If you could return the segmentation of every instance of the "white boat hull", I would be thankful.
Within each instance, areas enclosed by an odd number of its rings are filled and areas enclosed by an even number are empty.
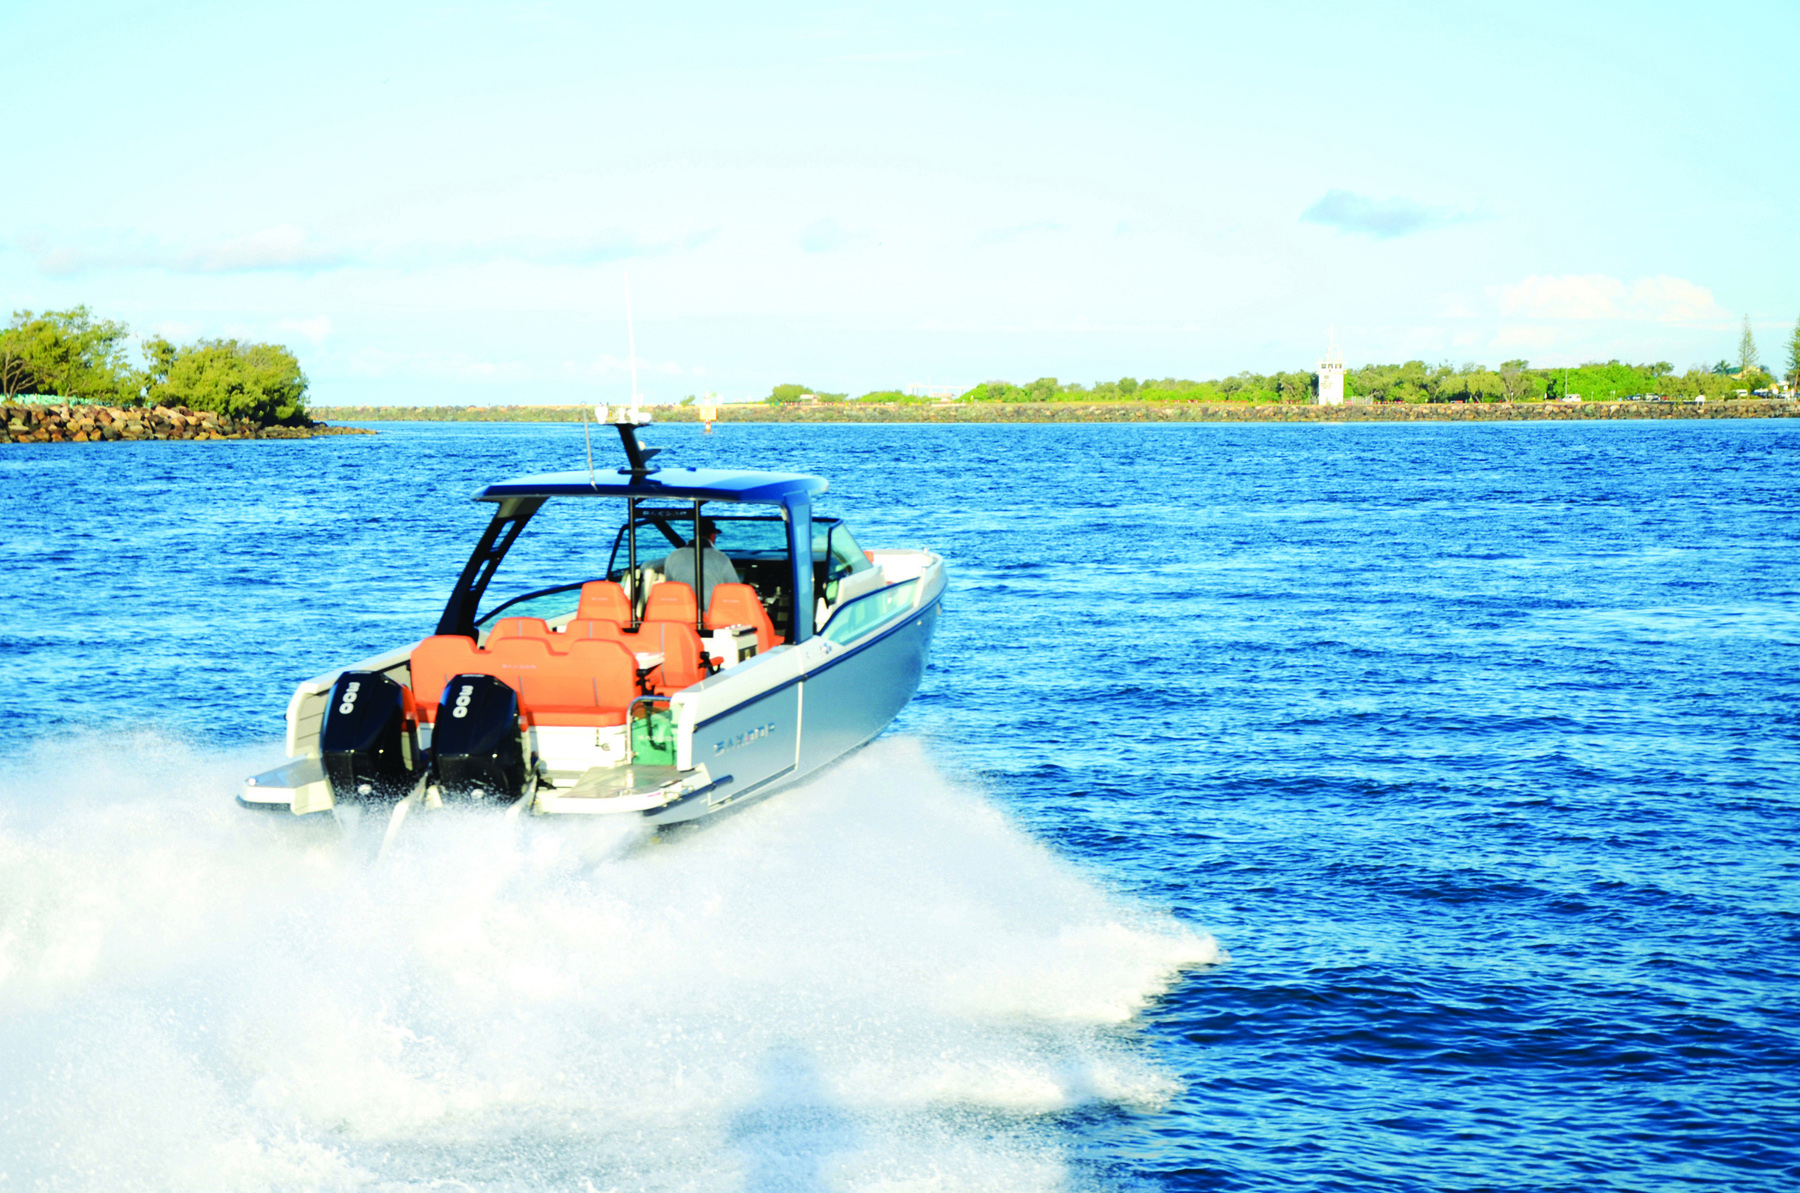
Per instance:
[[[879,735],[912,698],[923,675],[946,584],[942,560],[927,552],[877,553],[890,568],[891,584],[832,609],[819,634],[798,645],[781,646],[726,669],[674,695],[670,705],[678,731],[674,766],[631,765],[623,728],[533,730],[530,742],[544,775],[524,809],[534,815],[593,814],[634,815],[660,826],[688,821],[747,804],[797,782]],[[297,689],[288,710],[290,762],[247,781],[238,801],[246,807],[306,815],[329,811],[335,802],[319,755],[319,735],[327,699],[342,670],[306,680]],[[409,685],[411,646],[359,662],[344,670],[378,671]],[[426,808],[438,802],[426,792]]]

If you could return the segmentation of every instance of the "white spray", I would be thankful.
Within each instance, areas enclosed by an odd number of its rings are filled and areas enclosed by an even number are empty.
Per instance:
[[[232,807],[228,794],[249,757],[207,756],[147,739],[47,759],[43,772],[0,779],[0,1189],[220,1189],[418,1187],[501,1189],[1056,1189],[1070,1181],[1056,1114],[1084,1102],[1154,1108],[1177,1090],[1134,1037],[1132,1016],[1185,968],[1220,959],[1212,939],[1112,895],[1023,834],[980,797],[938,777],[914,742],[888,739],[860,752],[809,785],[672,843],[651,843],[631,827],[566,820],[506,824],[493,813],[420,817],[378,867],[361,843]]]

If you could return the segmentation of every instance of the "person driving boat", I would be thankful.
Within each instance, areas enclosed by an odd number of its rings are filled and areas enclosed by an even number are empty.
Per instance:
[[[712,518],[702,518],[699,522],[699,533],[704,544],[703,559],[703,582],[699,597],[701,609],[709,608],[714,587],[719,583],[741,583],[739,575],[731,559],[715,547],[719,532],[716,524]],[[694,556],[692,540],[671,553],[657,565],[668,580],[681,582],[693,586]]]

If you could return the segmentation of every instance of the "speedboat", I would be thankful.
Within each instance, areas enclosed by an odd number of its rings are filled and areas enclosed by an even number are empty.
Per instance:
[[[599,420],[617,429],[628,463],[615,471],[589,470],[527,476],[488,485],[473,498],[495,507],[430,636],[299,683],[286,709],[286,764],[247,780],[237,800],[243,807],[309,818],[350,806],[390,812],[390,835],[410,810],[465,806],[505,807],[509,815],[626,814],[662,827],[741,807],[804,778],[879,735],[910,700],[921,680],[947,581],[942,558],[927,549],[863,550],[842,520],[813,511],[828,482],[813,475],[653,465],[655,449],[637,440],[645,415],[601,409]]]

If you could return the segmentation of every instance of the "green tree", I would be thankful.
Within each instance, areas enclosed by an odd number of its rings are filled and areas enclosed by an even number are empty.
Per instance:
[[[1311,402],[1315,396],[1317,379],[1315,374],[1310,372],[1284,372],[1273,376],[1274,387],[1282,402],[1291,403],[1302,403]]]
[[[135,402],[143,380],[128,367],[123,352],[129,329],[123,323],[95,319],[87,306],[77,306],[65,311],[16,311],[5,335],[7,358],[13,361],[6,386],[9,393],[34,393],[117,403]]]
[[[19,395],[36,392],[37,381],[22,347],[22,343],[10,329],[0,329],[0,396],[10,399]]]
[[[282,346],[221,339],[199,341],[166,355],[167,342],[155,341],[145,347],[152,358],[148,399],[156,404],[178,405],[266,423],[293,423],[306,421],[305,396],[308,382],[295,357]],[[159,378],[156,371],[166,358],[166,369]]]
[[[1502,363],[1497,374],[1502,392],[1508,402],[1522,398],[1534,382],[1528,373],[1529,365],[1526,359],[1514,359]]]
[[[1759,366],[1759,357],[1749,317],[1746,313],[1743,320],[1743,325],[1739,348],[1739,375],[1743,377]]]
[[[1797,319],[1796,324],[1788,345],[1787,382],[1790,388],[1800,389],[1800,319]]]
[[[165,383],[179,353],[179,349],[167,340],[160,337],[143,342],[141,350],[146,366],[142,377],[146,389],[153,389]]]
[[[797,401],[801,395],[812,391],[809,387],[797,384],[787,383],[774,386],[770,394],[765,400],[770,404],[782,404]]]

